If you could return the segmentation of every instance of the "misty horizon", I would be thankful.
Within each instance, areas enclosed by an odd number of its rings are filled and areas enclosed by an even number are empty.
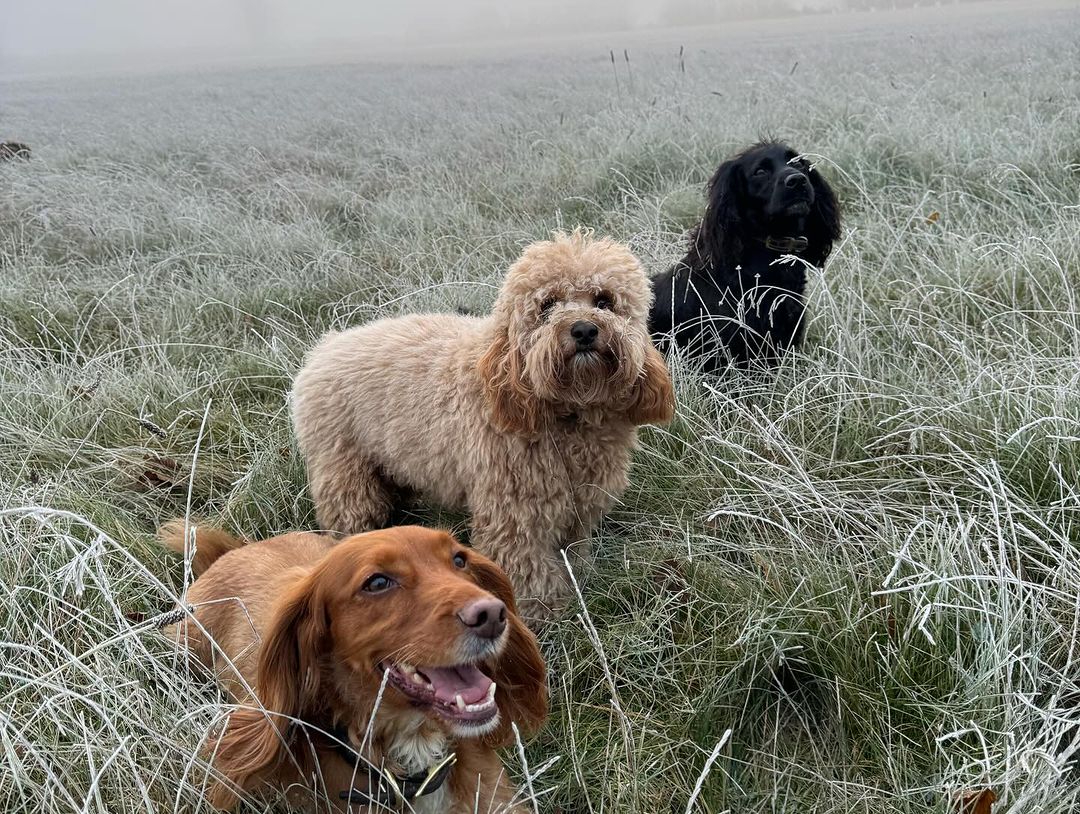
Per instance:
[[[705,25],[760,17],[898,8],[914,5],[914,0],[597,0],[584,4],[571,0],[524,0],[511,4],[488,0],[459,0],[451,6],[424,0],[402,0],[391,5],[330,0],[307,5],[291,0],[158,0],[152,4],[134,0],[98,0],[91,5],[73,0],[40,0],[33,4],[14,4],[6,10],[0,34],[0,71],[92,68],[96,65],[148,66],[174,58],[189,64],[279,56],[315,59],[326,56],[390,55],[393,51],[468,43]],[[939,0],[933,5],[954,4],[961,0]]]

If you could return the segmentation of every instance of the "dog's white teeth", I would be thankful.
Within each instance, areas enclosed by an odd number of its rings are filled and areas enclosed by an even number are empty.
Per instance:
[[[470,712],[479,712],[490,708],[495,703],[494,700],[496,689],[496,685],[493,681],[487,692],[487,696],[481,701],[475,704],[469,704],[464,708]],[[460,710],[460,701],[458,704]],[[460,695],[456,699],[460,699]]]
[[[460,711],[465,711],[467,706],[463,698],[460,693],[455,695],[455,703],[457,707]]]
[[[400,663],[397,668],[403,673],[407,675],[415,674],[416,670],[411,664],[405,663]]]
[[[427,683],[419,673],[414,670],[411,674],[411,679],[413,683],[420,685],[424,685]]]

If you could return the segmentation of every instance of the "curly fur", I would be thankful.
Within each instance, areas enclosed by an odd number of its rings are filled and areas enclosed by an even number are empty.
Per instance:
[[[709,372],[731,364],[745,368],[754,363],[775,364],[785,350],[800,346],[804,331],[804,294],[807,266],[822,267],[841,231],[836,196],[820,173],[797,157],[797,152],[780,142],[761,142],[720,165],[707,187],[708,204],[703,220],[693,232],[686,256],[670,270],[654,279],[655,300],[650,313],[650,329],[662,349],[667,350],[672,342]],[[764,243],[769,238],[805,237],[805,249],[775,248]]]
[[[567,593],[559,550],[573,545],[577,554],[587,557],[589,532],[626,487],[627,471],[638,425],[670,421],[675,400],[663,358],[652,346],[645,324],[652,293],[639,261],[621,244],[577,232],[530,245],[507,275],[491,315],[485,318],[446,314],[416,315],[384,320],[326,336],[308,356],[292,390],[293,416],[321,528],[343,534],[385,526],[401,487],[446,507],[465,507],[471,512],[471,542],[507,571],[528,618],[545,617]],[[595,353],[578,353],[569,329],[581,319],[593,322],[599,330]]]

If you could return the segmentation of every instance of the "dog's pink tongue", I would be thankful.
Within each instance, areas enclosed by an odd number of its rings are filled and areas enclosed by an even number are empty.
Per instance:
[[[436,698],[448,704],[454,704],[456,695],[460,694],[466,704],[475,704],[485,699],[493,681],[476,667],[463,665],[450,668],[438,668],[422,667],[418,668],[431,682]]]

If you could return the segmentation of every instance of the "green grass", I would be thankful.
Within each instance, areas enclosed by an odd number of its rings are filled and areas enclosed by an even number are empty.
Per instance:
[[[554,701],[549,725],[526,749],[532,768],[558,758],[535,779],[541,812],[683,813],[700,781],[694,812],[950,812],[958,789],[993,787],[997,811],[1067,813],[1080,806],[1080,779],[1071,767],[1079,725],[1080,557],[1080,117],[1076,12],[1011,13],[946,25],[899,23],[799,38],[691,42],[682,74],[676,48],[637,48],[617,94],[606,46],[543,56],[440,65],[351,66],[2,84],[4,134],[33,144],[35,161],[0,165],[0,805],[7,812],[197,812],[207,772],[199,747],[220,710],[219,691],[183,665],[145,619],[172,607],[183,571],[151,542],[157,523],[188,511],[253,536],[314,525],[283,396],[304,352],[323,331],[397,313],[490,306],[501,274],[526,242],[580,223],[627,241],[654,272],[680,256],[682,234],[701,212],[701,186],[722,156],[769,132],[817,155],[844,203],[845,235],[824,273],[812,275],[808,345],[772,378],[702,379],[676,360],[679,411],[671,427],[644,431],[628,492],[597,533],[595,567],[581,578],[583,603],[543,633]]]

